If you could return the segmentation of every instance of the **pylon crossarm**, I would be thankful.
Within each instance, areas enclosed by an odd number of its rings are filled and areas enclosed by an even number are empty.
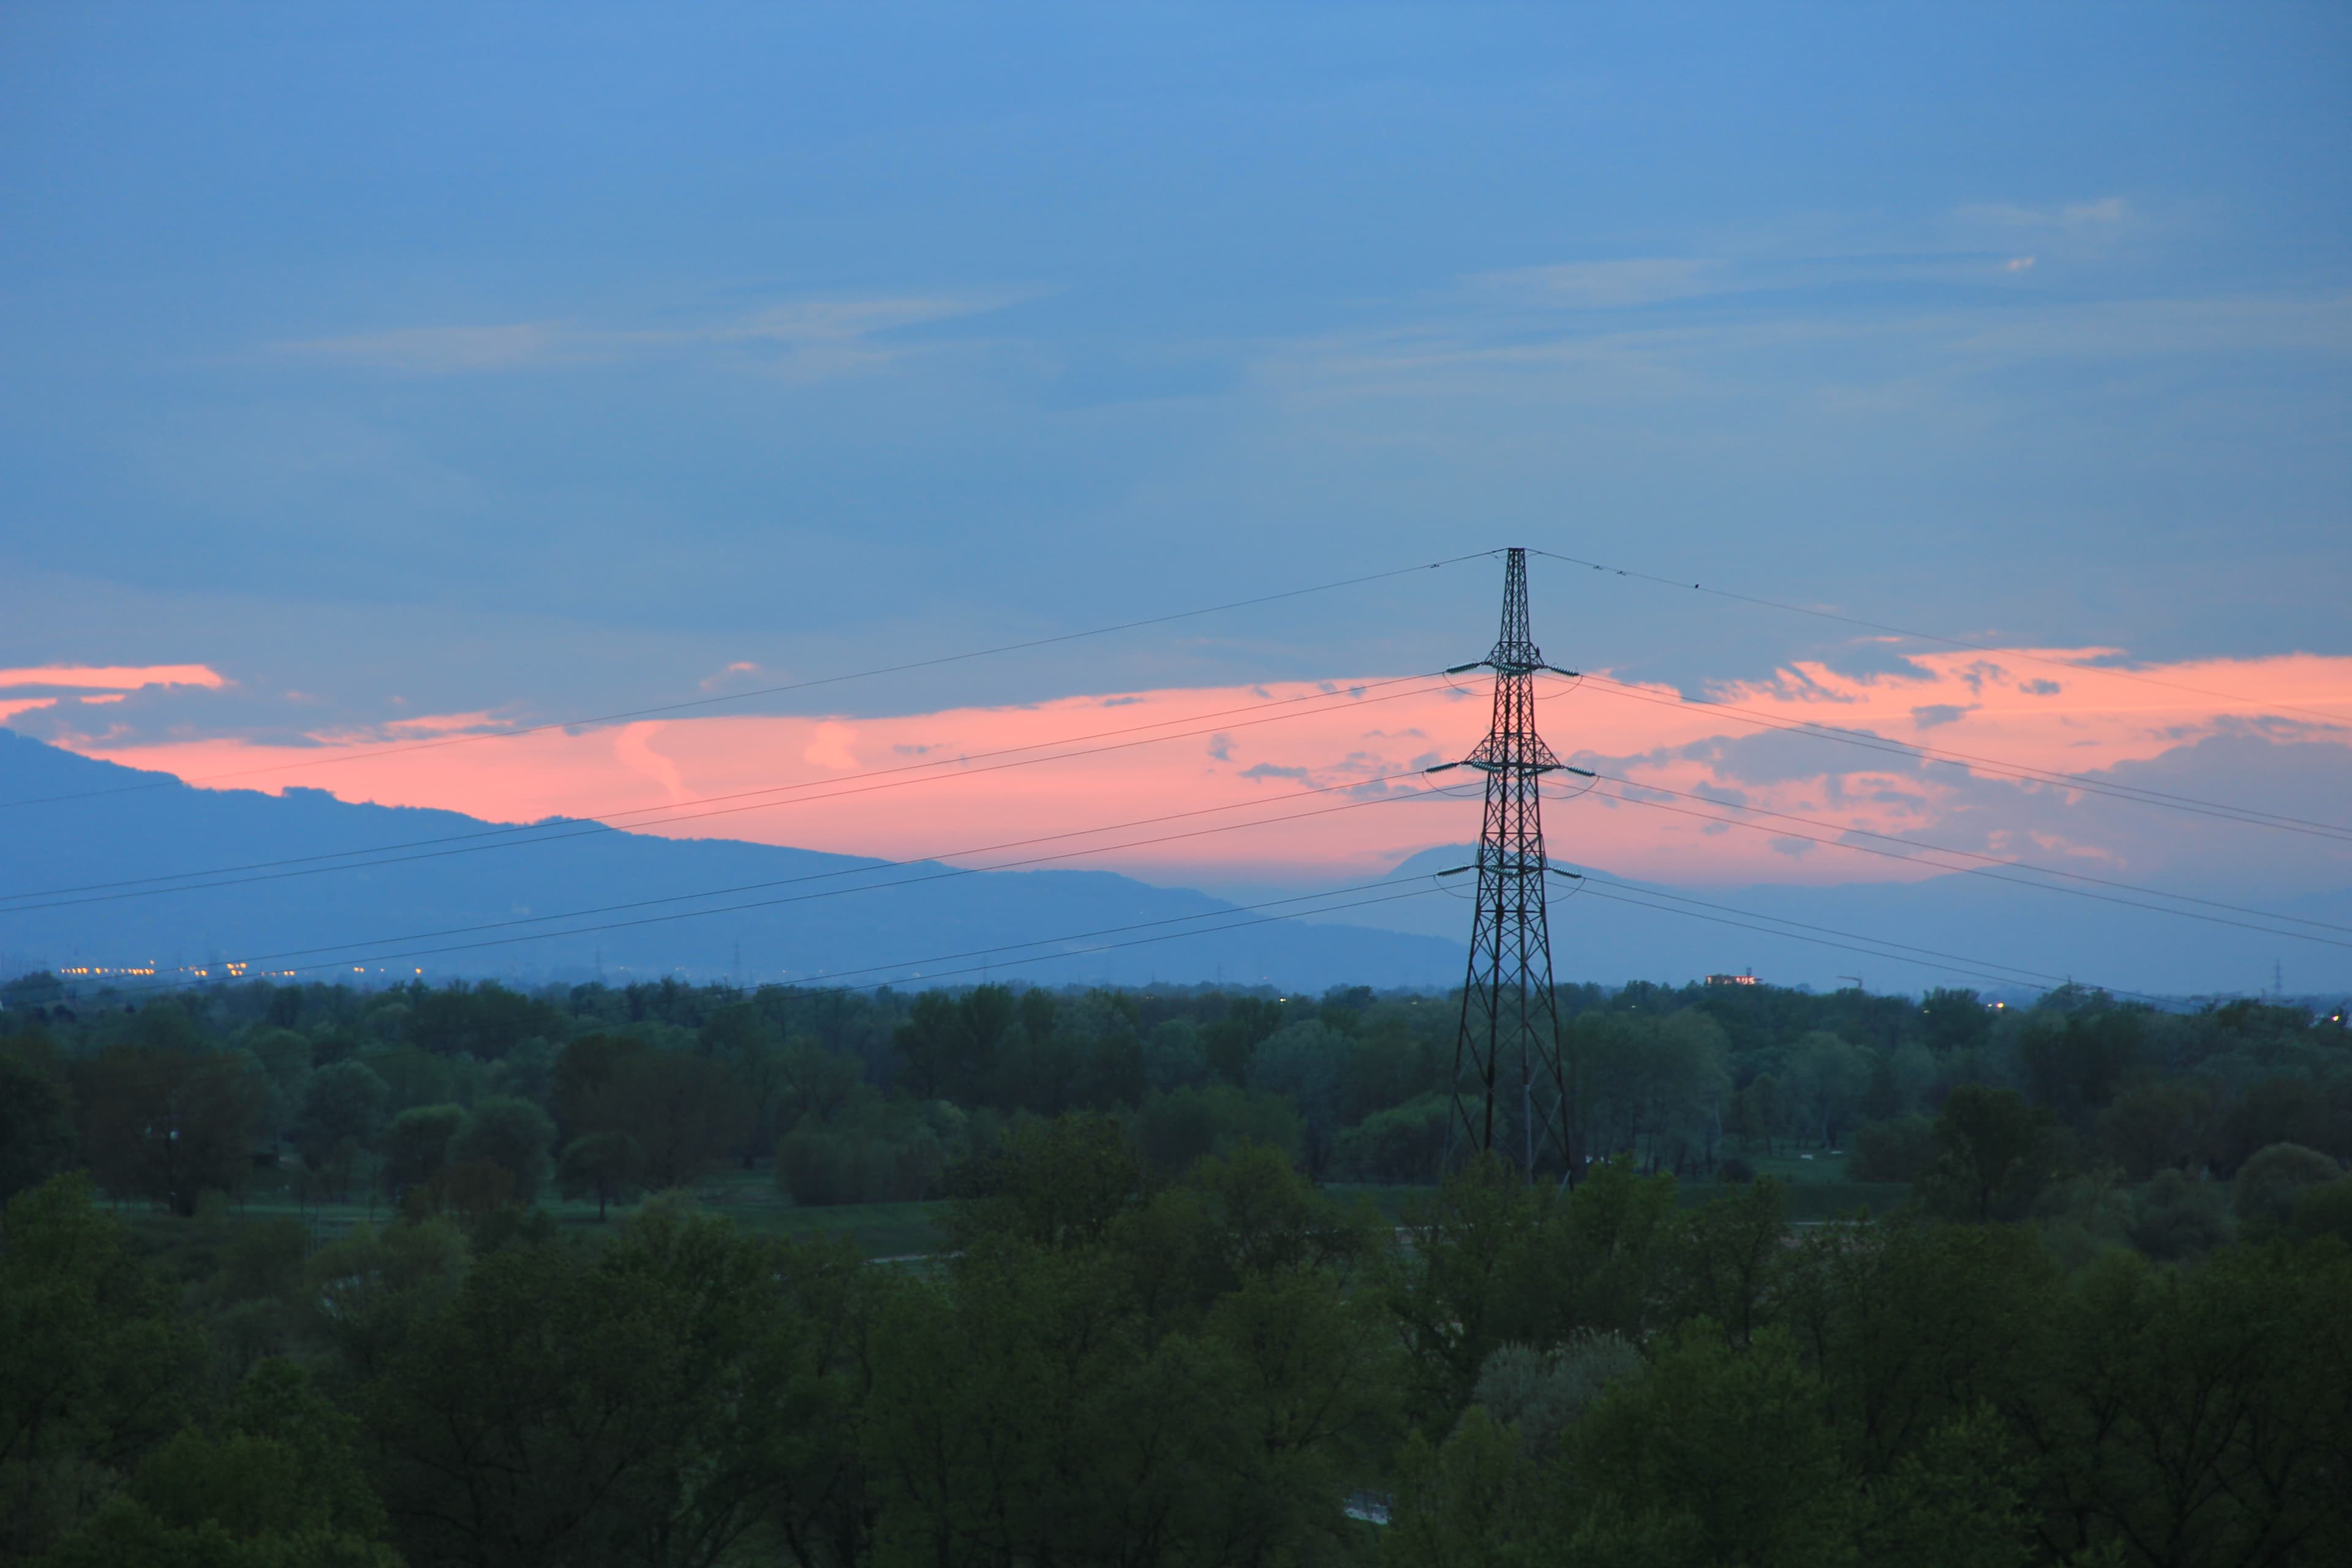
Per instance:
[[[1523,1168],[1531,1181],[1538,1165],[1554,1156],[1573,1171],[1572,1104],[1562,1068],[1544,891],[1548,870],[1540,819],[1541,775],[1559,770],[1592,776],[1561,763],[1536,732],[1533,674],[1549,667],[1531,639],[1523,550],[1508,552],[1501,634],[1489,658],[1461,668],[1488,668],[1496,672],[1492,722],[1485,741],[1460,763],[1440,763],[1429,773],[1466,765],[1486,774],[1486,804],[1477,859],[1478,889],[1457,1040],[1454,1115],[1449,1120],[1446,1158],[1493,1156]]]

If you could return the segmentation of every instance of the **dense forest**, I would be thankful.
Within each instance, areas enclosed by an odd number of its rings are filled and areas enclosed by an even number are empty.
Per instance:
[[[83,994],[37,975],[7,986],[0,1080],[0,1553],[58,1564],[1391,1563],[2324,1563],[2352,1559],[2352,1044],[2342,1014],[2254,1003],[2169,1013],[2072,990],[2011,1008],[1956,990],[1912,999],[1738,985],[1562,990],[1575,1156],[1538,1175],[1461,1161],[1440,1184],[1457,1001],[1354,988],[1310,997],[1191,989],[864,993],[807,989],[222,986],[165,994]],[[763,1235],[712,1201],[755,1179],[795,1210],[939,1198],[937,1249],[877,1264],[843,1241]],[[1800,1224],[1783,1174],[1799,1157],[1829,1164],[1878,1210]]]

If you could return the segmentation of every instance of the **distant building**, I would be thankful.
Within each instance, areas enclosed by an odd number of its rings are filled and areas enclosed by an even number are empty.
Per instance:
[[[1756,985],[1760,983],[1752,973],[1719,973],[1709,974],[1705,977],[1705,984],[1708,986]]]

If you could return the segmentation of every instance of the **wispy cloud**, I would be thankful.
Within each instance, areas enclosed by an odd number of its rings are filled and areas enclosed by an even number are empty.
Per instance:
[[[2040,206],[2011,204],[1975,204],[1959,207],[1957,215],[1962,221],[2022,230],[2057,230],[2079,232],[2110,229],[2127,222],[2135,216],[2123,196],[2111,195],[2096,199]]]
[[[722,321],[686,328],[629,329],[556,320],[498,324],[412,326],[273,343],[269,352],[278,357],[327,364],[433,374],[487,373],[604,363],[625,359],[715,349],[783,354],[803,373],[835,374],[887,362],[904,349],[877,340],[892,331],[1001,308],[1015,296],[1000,293],[798,300],[776,304]]]
[[[1654,258],[1571,262],[1478,274],[1465,280],[1470,289],[1525,302],[1557,307],[1603,309],[1640,305],[1717,291],[1729,281],[1726,263],[1715,259],[1685,258]]]

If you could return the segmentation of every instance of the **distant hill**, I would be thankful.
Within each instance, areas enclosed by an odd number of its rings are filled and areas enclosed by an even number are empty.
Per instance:
[[[1906,882],[1668,887],[1613,878],[1601,867],[1591,893],[1555,888],[1549,926],[1560,980],[1689,982],[1708,973],[1749,970],[1774,983],[1832,989],[1859,973],[1872,991],[1896,992],[1951,984],[2002,993],[2000,965],[2164,997],[2263,994],[2278,975],[2288,996],[2336,1002],[2351,992],[2352,889],[2291,897],[2188,886],[2182,892],[2261,908],[2283,918],[2273,929],[2309,931],[2318,942],[2247,929],[2263,921],[2231,910],[2207,910],[2216,920],[2185,919],[2115,900],[2153,902],[2138,894],[2076,884],[2095,897],[2038,889],[1979,875],[1951,874]],[[1466,929],[1471,913],[1466,876],[1444,884],[1458,896],[1394,903],[1366,913],[1391,929],[1431,934]],[[1433,847],[1398,864],[1392,877],[1423,876],[1474,860],[1474,846]],[[1557,864],[1575,868],[1576,818],[1564,815],[1553,822],[1549,847]],[[1597,895],[1610,881],[1631,882],[1639,902]]]
[[[1029,963],[1023,942],[1108,931],[1056,945],[1056,952],[1126,942],[1229,921],[1261,921],[1209,895],[1081,869],[982,872],[918,882],[949,870],[721,839],[677,840],[577,823],[520,834],[457,813],[346,803],[318,790],[211,790],[71,753],[0,728],[0,803],[107,791],[83,798],[0,808],[0,975],[38,966],[156,964],[160,969],[238,959],[275,969],[331,960],[404,974],[579,978],[602,971],[614,980],[679,972],[712,979],[740,969],[746,981],[899,980],[986,963],[990,973],[1047,984],[1224,981],[1318,990],[1337,984],[1457,984],[1465,955],[1459,940],[1290,919]],[[239,883],[122,899],[99,885],[265,861],[289,862]],[[404,942],[390,939],[661,899],[679,900],[568,921],[612,929],[549,936],[528,925]],[[320,873],[304,860],[432,839],[455,839],[383,864]],[[752,909],[655,921],[682,910],[781,900]],[[68,904],[27,911],[24,896],[64,889]],[[530,940],[438,952],[420,952],[524,935]],[[681,897],[744,889],[718,899]],[[269,962],[267,955],[328,950]]]

